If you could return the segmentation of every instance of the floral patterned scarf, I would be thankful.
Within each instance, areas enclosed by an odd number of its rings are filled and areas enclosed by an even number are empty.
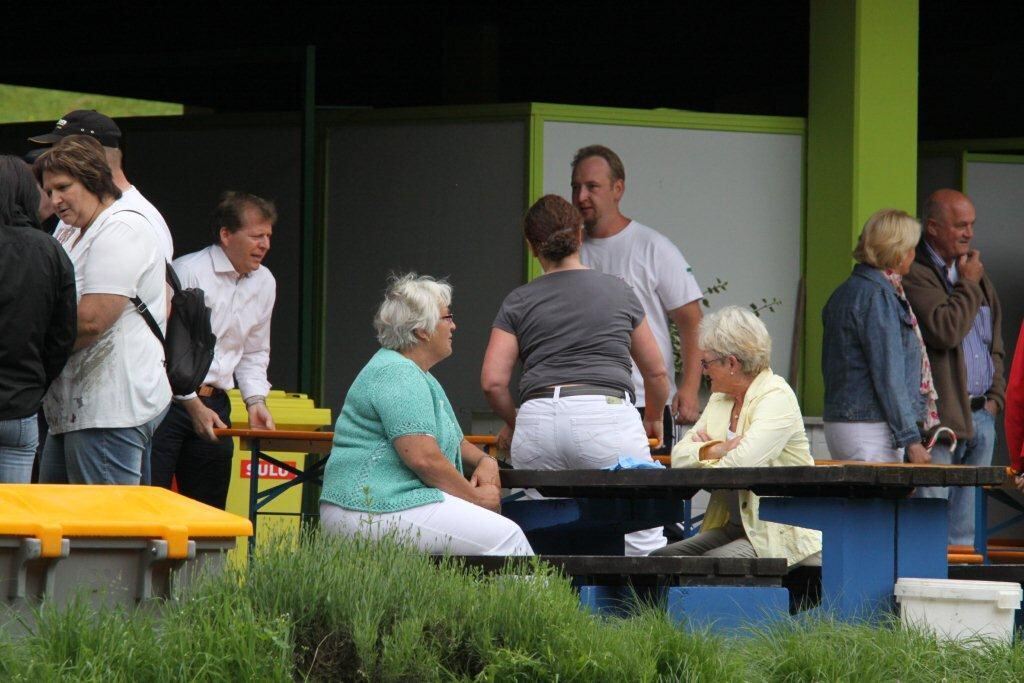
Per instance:
[[[937,409],[937,393],[934,388],[931,367],[927,352],[916,316],[906,297],[902,283],[902,275],[890,269],[884,269],[883,274],[894,288],[899,298],[905,303],[910,314],[913,331],[919,343],[921,352],[921,381],[919,389],[921,394],[925,397],[924,429],[926,432],[939,424],[939,417]]]

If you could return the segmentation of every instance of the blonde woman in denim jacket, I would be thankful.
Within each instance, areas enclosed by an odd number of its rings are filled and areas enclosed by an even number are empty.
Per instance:
[[[903,292],[902,277],[909,271],[920,235],[920,223],[904,211],[885,209],[872,214],[863,229],[853,256],[858,262],[849,278],[835,290],[823,310],[822,368],[825,382],[824,420],[826,441],[831,455],[835,459],[902,463],[905,455],[913,463],[928,463],[931,457],[921,442],[921,426],[929,428],[939,424],[930,369],[915,316]]]

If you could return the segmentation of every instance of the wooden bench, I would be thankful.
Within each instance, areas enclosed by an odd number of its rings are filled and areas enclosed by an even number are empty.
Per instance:
[[[743,625],[766,624],[790,614],[790,593],[782,584],[787,571],[786,560],[778,558],[644,557],[577,555],[543,555],[537,557],[571,579],[579,595],[582,608],[601,615],[627,616],[639,601],[644,604],[663,604],[670,618],[691,628],[705,628],[725,632]],[[491,573],[505,570],[514,573],[529,565],[531,558],[490,556],[455,556],[454,561]]]

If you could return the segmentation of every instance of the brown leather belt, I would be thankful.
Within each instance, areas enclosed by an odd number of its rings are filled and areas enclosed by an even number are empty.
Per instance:
[[[211,385],[203,384],[197,389],[196,394],[201,397],[211,397],[216,395],[225,393],[222,389],[215,387]]]

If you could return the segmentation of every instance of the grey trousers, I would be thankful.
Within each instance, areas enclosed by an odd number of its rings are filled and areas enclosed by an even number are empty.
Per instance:
[[[663,548],[651,553],[652,556],[694,556],[755,558],[757,555],[751,543],[746,537],[742,527],[738,525],[728,525],[724,527],[699,533],[688,539],[667,545]]]

